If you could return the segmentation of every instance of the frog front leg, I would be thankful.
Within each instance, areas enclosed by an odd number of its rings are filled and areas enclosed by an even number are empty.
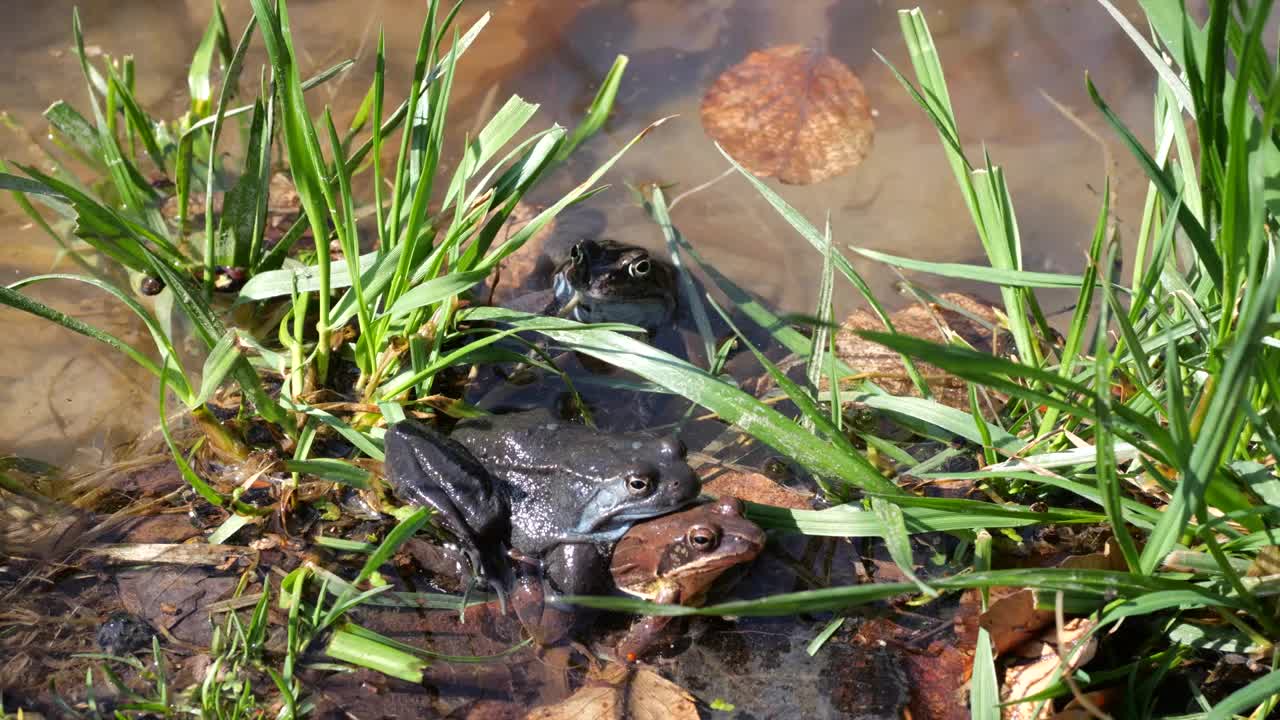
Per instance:
[[[617,659],[627,663],[636,662],[654,645],[662,631],[669,625],[674,618],[670,616],[651,615],[642,618],[633,623],[624,637],[616,646],[615,655]],[[653,599],[654,602],[665,604],[681,604],[681,592],[678,584],[672,583],[659,589]]]
[[[501,575],[492,563],[502,555],[501,542],[509,533],[509,511],[503,498],[495,491],[493,479],[485,468],[462,445],[419,422],[407,420],[389,426],[385,436],[386,478],[397,496],[406,503],[430,507],[437,512],[445,528],[457,538],[477,577],[491,586],[501,597],[503,593]]]

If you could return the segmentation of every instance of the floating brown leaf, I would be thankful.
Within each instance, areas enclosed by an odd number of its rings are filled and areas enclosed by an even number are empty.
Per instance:
[[[704,492],[717,496],[730,496],[756,503],[801,510],[813,510],[812,494],[806,493],[789,488],[760,473],[720,468],[713,468],[702,474]]]
[[[788,184],[811,184],[840,174],[858,165],[870,149],[875,128],[862,82],[843,63],[825,54],[796,44],[752,52],[744,61],[722,73],[703,98],[700,115],[705,129],[731,156],[758,176],[774,176]]]

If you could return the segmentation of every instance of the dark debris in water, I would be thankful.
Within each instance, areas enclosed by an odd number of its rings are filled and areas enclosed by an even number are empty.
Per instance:
[[[128,655],[149,646],[154,633],[145,621],[128,612],[121,611],[111,614],[99,628],[96,637],[97,644],[105,653],[119,656]]]

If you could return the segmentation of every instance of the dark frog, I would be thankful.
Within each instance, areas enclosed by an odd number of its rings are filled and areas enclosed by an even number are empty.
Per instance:
[[[393,424],[386,433],[386,477],[401,500],[434,508],[467,553],[477,574],[495,588],[500,588],[504,553],[516,559],[517,575],[527,577],[526,568],[543,569],[554,590],[567,593],[590,592],[604,574],[608,548],[637,521],[658,516],[689,506],[699,494],[699,482],[684,460],[684,448],[677,440],[636,433],[610,434],[557,420],[545,411],[534,411],[462,421],[448,438],[415,420]]]
[[[677,280],[675,268],[669,262],[653,257],[646,249],[605,239],[580,238],[568,246],[567,254],[548,247],[542,262],[533,268],[524,285],[527,292],[502,300],[503,306],[536,314],[564,316],[585,323],[627,323],[643,328],[651,337],[673,323],[677,310]]]
[[[582,323],[617,322],[631,324],[643,328],[652,336],[671,323],[677,308],[676,270],[669,263],[652,257],[642,248],[605,240],[584,239],[572,247],[568,261],[558,268],[553,279],[553,293],[560,312]]]

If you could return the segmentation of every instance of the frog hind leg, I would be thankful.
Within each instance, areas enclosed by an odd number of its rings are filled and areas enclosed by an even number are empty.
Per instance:
[[[409,504],[430,507],[437,512],[444,525],[458,540],[478,580],[483,580],[492,588],[500,588],[501,578],[493,564],[493,558],[501,554],[496,548],[509,523],[506,507],[493,489],[493,481],[486,469],[460,444],[411,419],[389,426],[386,436],[386,476],[397,496]]]

